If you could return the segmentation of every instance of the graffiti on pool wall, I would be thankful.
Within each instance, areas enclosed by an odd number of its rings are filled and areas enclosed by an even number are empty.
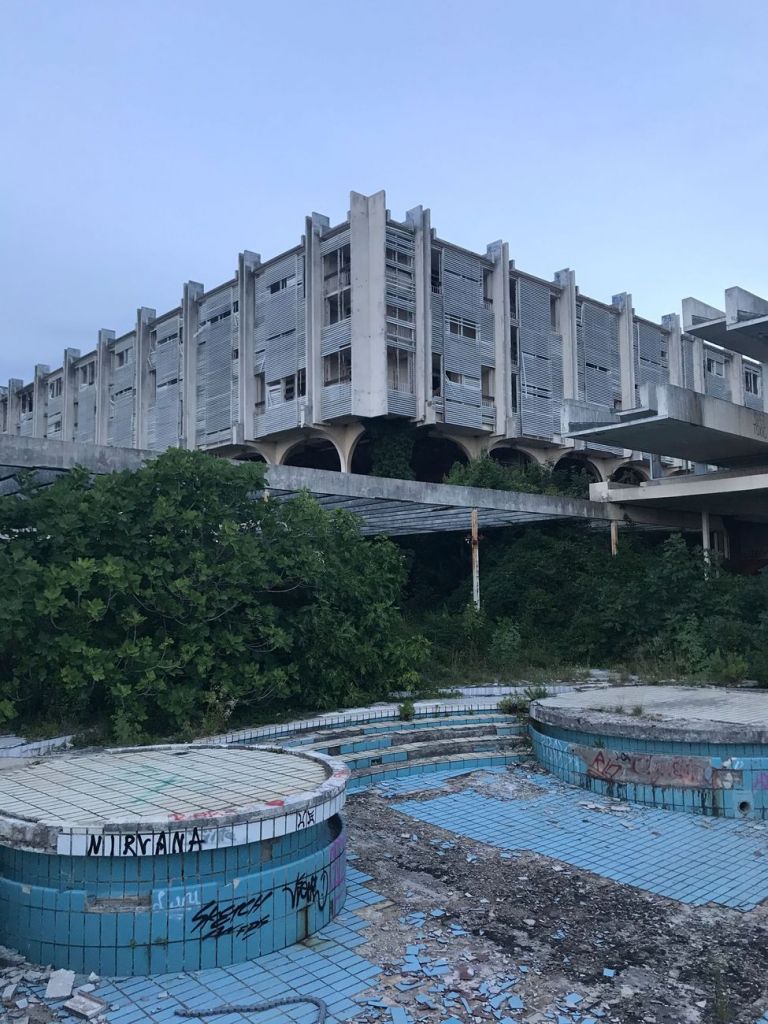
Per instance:
[[[328,872],[325,868],[320,872],[309,874],[302,872],[297,874],[292,885],[283,885],[283,891],[288,892],[291,898],[291,909],[296,909],[302,901],[306,906],[315,903],[320,911],[324,910],[327,900],[329,888],[329,879]]]
[[[725,768],[715,768],[708,757],[657,754],[617,751],[574,745],[572,751],[586,763],[588,777],[616,784],[638,784],[659,787],[710,789],[731,789],[742,785],[742,771]]]
[[[227,935],[234,935],[238,937],[246,937],[264,926],[269,920],[269,913],[256,916],[273,893],[269,892],[240,900],[208,901],[192,917],[192,932],[200,932],[200,939],[218,939]]]
[[[195,827],[190,830],[180,831],[165,831],[150,833],[118,833],[88,834],[85,852],[87,856],[100,856],[117,857],[150,855],[155,856],[170,854],[197,852],[215,843],[207,831]]]

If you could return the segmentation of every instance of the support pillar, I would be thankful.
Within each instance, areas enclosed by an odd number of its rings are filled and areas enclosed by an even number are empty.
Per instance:
[[[562,290],[559,299],[559,328],[562,340],[563,399],[578,399],[577,317],[575,272],[568,269],[555,273],[555,281]]]
[[[384,191],[380,191],[369,197],[353,192],[350,197],[351,318],[352,416],[373,417],[386,415],[388,411],[385,296],[386,266],[385,260],[387,216]]]
[[[679,315],[674,313],[662,316],[662,325],[669,331],[668,344],[669,383],[674,386],[683,387],[683,373],[682,342],[681,322]]]
[[[136,327],[136,357],[135,366],[136,406],[136,445],[141,451],[149,448],[149,423],[150,403],[154,401],[150,387],[150,375],[151,371],[150,360],[151,355],[150,350],[151,326],[156,317],[156,309],[141,307],[137,310]]]
[[[474,607],[478,612],[480,609],[480,586],[479,563],[479,543],[478,520],[478,511],[475,507],[471,513],[471,536],[470,540],[471,548],[472,572],[473,600]]]
[[[254,439],[255,383],[254,372],[254,344],[256,273],[261,261],[259,254],[246,250],[239,254],[237,279],[238,295],[238,384],[239,388],[238,403],[238,421],[235,425],[235,442],[240,443]]]
[[[432,360],[431,351],[432,343],[431,320],[431,232],[430,211],[418,206],[406,212],[406,220],[414,233],[415,334],[415,361],[414,374],[416,397],[416,420],[422,424],[425,420],[432,397]]]
[[[615,557],[618,553],[619,536],[618,523],[616,520],[612,520],[610,524],[611,555]]]
[[[183,289],[182,310],[183,354],[183,398],[181,447],[188,449],[196,449],[196,427],[197,405],[196,397],[197,381],[197,336],[199,316],[199,303],[204,292],[204,287],[201,283],[190,281],[185,284]]]
[[[108,441],[109,429],[110,373],[110,345],[115,339],[115,331],[104,329],[100,329],[98,333],[96,367],[95,373],[96,397],[94,439],[96,444],[106,445]]]
[[[701,513],[702,545],[705,558],[709,562],[711,547],[710,515],[708,511],[704,510]]]
[[[622,408],[624,411],[634,408],[636,403],[635,390],[634,326],[631,294],[626,292],[613,296],[613,305],[618,308],[620,314],[619,327],[619,354]]]
[[[304,241],[305,247],[305,267],[304,272],[305,290],[306,356],[306,382],[309,417],[306,426],[316,426],[322,423],[323,416],[322,405],[322,389],[323,385],[321,348],[323,315],[323,287],[322,258],[320,252],[320,238],[330,228],[330,221],[327,216],[314,212],[306,221]]]

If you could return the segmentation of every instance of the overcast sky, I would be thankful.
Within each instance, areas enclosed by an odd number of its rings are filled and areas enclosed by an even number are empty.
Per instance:
[[[439,235],[474,250],[502,237],[520,268],[545,277],[569,265],[582,291],[607,302],[618,291],[631,290],[638,313],[657,319],[691,293],[717,306],[730,284],[768,293],[765,256],[768,234],[765,40],[768,36],[766,0],[488,0],[292,1],[4,0],[0,41],[0,91],[3,126],[0,162],[0,278],[3,289],[0,376],[30,378],[36,361],[59,366],[64,346],[91,350],[99,327],[128,331],[141,304],[163,311],[178,303],[185,279],[213,286],[234,274],[238,251],[249,248],[267,258],[299,242],[305,215],[315,210],[338,222],[346,216],[349,190],[368,193],[384,188],[395,218],[417,203],[429,207]]]

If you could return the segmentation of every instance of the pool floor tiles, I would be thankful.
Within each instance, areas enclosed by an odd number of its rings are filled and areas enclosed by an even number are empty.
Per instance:
[[[623,813],[608,811],[609,803],[596,798],[585,802],[585,793],[545,776],[525,773],[525,779],[544,790],[541,795],[519,800],[502,800],[471,790],[441,795],[427,801],[397,801],[396,808],[415,819],[506,851],[528,851],[542,854],[621,883],[692,905],[713,903],[739,910],[750,910],[768,898],[768,857],[764,856],[768,837],[768,823],[706,818],[669,811],[623,804]],[[593,810],[583,805],[588,802],[602,810]]]
[[[306,941],[252,961],[190,973],[178,973],[117,979],[98,985],[93,994],[106,1001],[112,1007],[105,1015],[109,1024],[170,1024],[184,1019],[176,1016],[176,1009],[210,1009],[223,1004],[253,1004],[284,996],[310,995],[324,999],[328,1005],[327,1024],[339,1024],[360,1012],[362,1006],[354,999],[372,986],[382,969],[355,952],[366,940],[363,931],[371,923],[355,912],[385,899],[365,886],[370,877],[348,865],[347,872],[348,897],[345,907],[334,920]],[[314,1024],[318,1010],[309,1003],[277,1008],[258,1014],[258,1024],[277,1024],[288,1020],[298,1024]],[[252,1024],[253,1014],[233,1014],[208,1018],[220,1024]],[[83,1024],[80,1018],[65,1015],[58,1017],[60,1024]]]

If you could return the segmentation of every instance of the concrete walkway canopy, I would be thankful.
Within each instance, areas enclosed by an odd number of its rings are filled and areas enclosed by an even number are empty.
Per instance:
[[[363,532],[368,535],[385,534],[390,536],[470,530],[472,510],[477,508],[479,528],[483,529],[550,520],[604,523],[621,517],[619,511],[602,503],[582,499],[382,478],[289,466],[268,466],[267,471],[267,489],[270,496],[284,501],[304,490],[309,491],[325,509],[344,509],[361,517]],[[77,466],[82,466],[95,474],[138,468],[148,460],[158,456],[155,452],[0,435],[0,495],[17,492],[19,471],[31,471],[42,485]]]
[[[733,287],[726,290],[724,311],[693,298],[683,299],[683,330],[689,334],[761,362],[768,362],[768,301],[741,288]]]
[[[621,446],[628,449],[676,457],[694,462],[726,466],[745,465],[756,462],[768,464],[768,414],[690,390],[666,384],[655,386],[647,383],[640,388],[640,406],[621,412],[604,411],[605,422],[594,422],[601,417],[597,407],[580,407],[582,403],[566,403],[565,413],[568,418],[569,436],[587,442]],[[589,423],[579,422],[591,418]]]

